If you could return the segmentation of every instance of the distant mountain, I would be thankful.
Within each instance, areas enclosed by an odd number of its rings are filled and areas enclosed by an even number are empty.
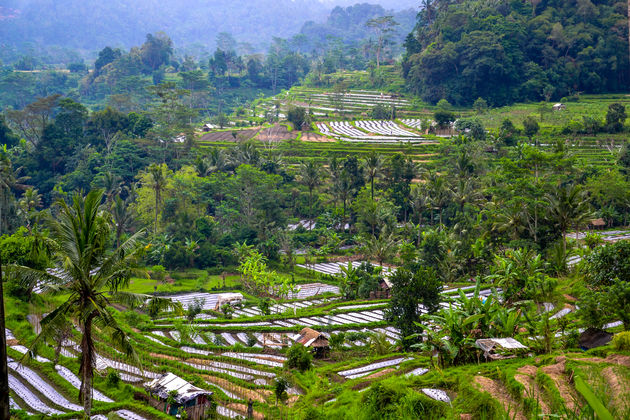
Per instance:
[[[249,42],[255,49],[262,50],[275,37],[289,37],[297,33],[306,21],[323,21],[335,5],[352,3],[345,0],[236,0],[232,1],[216,0],[3,0],[0,10],[0,47],[22,45],[29,43],[40,45],[53,45],[88,51],[96,51],[107,45],[125,47],[142,44],[146,34],[164,30],[177,45],[199,44],[213,49],[216,35],[220,32],[230,32],[238,42]],[[410,4],[410,0],[398,0],[391,2],[381,1],[391,8]]]
[[[405,38],[415,25],[417,12],[413,9],[407,9],[399,11],[384,9],[381,5],[364,3],[360,3],[345,8],[338,6],[333,9],[324,23],[309,21],[304,24],[300,32],[302,38],[309,48],[315,48],[319,45],[324,45],[331,37],[342,40],[346,45],[366,40],[374,36],[366,25],[367,20],[384,16],[391,15],[398,24],[395,28],[392,40],[398,50],[402,51],[402,44]]]

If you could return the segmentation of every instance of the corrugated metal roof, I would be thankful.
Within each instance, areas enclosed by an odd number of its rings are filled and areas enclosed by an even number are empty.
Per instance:
[[[162,399],[167,399],[171,391],[176,391],[177,393],[175,399],[177,403],[182,404],[201,395],[212,395],[212,392],[204,390],[193,385],[170,372],[145,384],[146,389],[151,392],[158,395]]]

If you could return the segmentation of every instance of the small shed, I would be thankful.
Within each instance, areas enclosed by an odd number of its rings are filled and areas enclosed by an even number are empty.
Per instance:
[[[552,108],[553,111],[559,111],[566,110],[566,105],[561,103],[557,103],[553,105]]]
[[[241,303],[243,299],[243,295],[240,293],[220,293],[218,297],[214,310],[219,311],[224,304],[228,304],[233,305]]]
[[[579,341],[579,345],[582,350],[589,350],[593,348],[600,347],[608,344],[613,338],[613,334],[597,328],[590,327],[580,334]]]
[[[590,221],[589,226],[590,227],[594,229],[601,229],[605,228],[606,224],[606,223],[603,218],[598,218]]]
[[[152,404],[157,409],[174,416],[180,415],[180,410],[186,411],[187,417],[192,420],[197,420],[205,417],[206,408],[210,407],[212,392],[197,387],[172,373],[167,373],[143,385],[145,389],[150,393],[154,400]]]
[[[316,355],[319,356],[323,355],[328,352],[329,347],[329,343],[328,338],[323,334],[305,326],[295,338],[296,343],[299,343],[305,346],[305,347],[314,349]]]
[[[209,124],[204,124],[203,128],[202,126],[202,131],[205,132],[209,132],[213,130],[215,130],[219,128],[217,125]]]
[[[476,346],[482,350],[487,361],[488,360],[498,360],[510,358],[515,358],[520,351],[529,349],[524,345],[515,339],[510,337],[511,338],[493,338],[479,339],[475,341]]]

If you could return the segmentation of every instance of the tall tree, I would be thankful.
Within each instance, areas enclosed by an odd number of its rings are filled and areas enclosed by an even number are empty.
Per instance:
[[[313,192],[323,181],[323,173],[321,165],[311,159],[304,162],[300,165],[300,176],[299,181],[309,189],[309,216],[310,220],[313,220]]]
[[[544,195],[549,207],[549,216],[558,229],[562,233],[563,249],[564,255],[566,255],[566,248],[567,240],[566,236],[567,232],[571,227],[575,227],[576,231],[588,220],[592,217],[592,213],[590,209],[589,200],[586,191],[582,190],[579,185],[558,185],[552,192]]]
[[[99,334],[108,335],[116,347],[126,355],[137,360],[137,356],[125,332],[107,309],[115,302],[132,308],[142,304],[153,297],[122,291],[128,286],[133,264],[140,248],[137,241],[142,232],[136,234],[112,251],[108,250],[109,226],[99,209],[103,194],[101,190],[93,190],[85,196],[74,195],[70,206],[64,200],[57,201],[60,209],[57,218],[48,220],[52,238],[56,244],[57,253],[55,257],[57,264],[54,269],[44,271],[16,265],[11,268],[25,286],[42,285],[44,293],[68,295],[63,302],[42,319],[40,333],[33,342],[30,350],[35,355],[40,344],[53,337],[68,319],[74,319],[81,332],[80,377],[79,400],[83,404],[85,415],[89,417],[92,409],[93,373],[96,357],[94,342],[94,328],[98,326]],[[170,301],[160,301],[164,305],[170,305]]]
[[[393,16],[381,16],[383,17],[374,18],[367,21],[366,26],[374,31],[377,37],[376,46],[376,56],[377,68],[380,68],[380,61],[383,48],[390,39],[394,29],[398,24],[394,19]]]
[[[382,174],[383,160],[381,156],[374,151],[371,151],[369,155],[365,159],[363,162],[364,169],[371,186],[371,198],[374,199],[374,185],[375,179],[379,178]]]
[[[154,217],[154,234],[157,234],[158,228],[158,217],[162,200],[162,193],[166,187],[167,180],[166,179],[166,165],[164,164],[161,165],[153,164],[148,167],[148,173],[150,177],[150,187],[153,189],[155,202]]]

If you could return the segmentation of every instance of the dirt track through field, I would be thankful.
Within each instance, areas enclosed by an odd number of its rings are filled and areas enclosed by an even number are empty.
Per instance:
[[[541,412],[544,414],[549,414],[550,410],[544,399],[543,395],[535,379],[537,372],[537,368],[531,365],[527,365],[518,369],[518,373],[514,375],[514,379],[521,383],[525,388],[525,395],[539,402]]]
[[[558,357],[555,364],[542,367],[541,370],[546,374],[554,381],[557,388],[568,409],[573,412],[577,412],[579,408],[579,399],[574,389],[571,385],[566,375],[566,369],[565,367],[566,357]]]
[[[475,376],[474,381],[482,391],[488,392],[492,397],[501,403],[506,412],[509,412],[510,418],[517,420],[526,420],[526,417],[522,413],[519,406],[510,396],[506,388],[498,382],[486,377],[480,376]]]

